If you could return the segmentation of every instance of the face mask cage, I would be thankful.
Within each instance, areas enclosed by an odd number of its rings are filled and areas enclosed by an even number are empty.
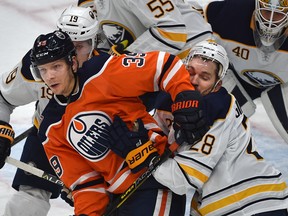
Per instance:
[[[255,22],[254,39],[257,47],[263,51],[267,53],[272,52],[280,48],[280,47],[288,36],[285,33],[288,23],[288,0],[256,0],[256,5],[254,14],[255,18]]]

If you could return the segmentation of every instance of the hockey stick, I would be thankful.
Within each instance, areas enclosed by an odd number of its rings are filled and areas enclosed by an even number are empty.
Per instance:
[[[175,141],[174,143],[170,145],[169,149],[166,149],[162,155],[157,157],[144,173],[135,180],[131,186],[127,189],[114,201],[112,203],[106,210],[103,216],[109,216],[126,201],[142,184],[152,175],[153,171],[155,171],[164,161],[168,159],[171,154],[178,148],[178,145]]]
[[[47,180],[56,184],[61,185],[59,186],[64,186],[64,183],[57,177],[51,174],[47,173],[42,170],[32,166],[23,162],[13,158],[9,156],[7,156],[5,162],[15,166],[18,168],[19,168],[34,175]]]
[[[13,144],[12,143],[11,147],[15,145],[27,137],[30,132],[32,131],[33,127],[33,126],[27,129],[27,130],[23,132],[15,138]]]

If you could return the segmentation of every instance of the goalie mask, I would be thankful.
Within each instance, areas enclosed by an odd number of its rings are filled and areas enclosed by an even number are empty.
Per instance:
[[[54,32],[43,35],[38,36],[34,43],[30,56],[31,62],[31,71],[33,76],[36,81],[42,80],[37,66],[45,64],[61,59],[65,59],[68,64],[72,65],[72,56],[76,56],[74,44],[68,34],[59,30],[54,31]]]
[[[288,0],[255,0],[256,5],[255,6],[254,16],[255,28],[253,32],[256,46],[261,50],[266,53],[270,53],[275,51],[279,49],[286,39],[288,33],[287,29],[288,23]]]
[[[189,61],[195,56],[199,56],[203,59],[206,59],[216,63],[217,64],[219,69],[218,72],[218,81],[223,79],[227,71],[229,64],[229,60],[226,52],[224,48],[223,47],[212,40],[207,40],[198,43],[194,46],[191,49],[189,54],[184,61],[184,65],[188,65]]]

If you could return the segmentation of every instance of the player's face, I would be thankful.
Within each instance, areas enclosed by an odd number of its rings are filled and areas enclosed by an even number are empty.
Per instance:
[[[64,59],[60,59],[53,62],[41,65],[38,66],[39,71],[42,78],[46,85],[51,89],[54,94],[59,95],[69,96],[73,89],[75,81],[71,66],[67,64],[65,60]],[[76,60],[73,60],[73,68],[75,63],[76,65]]]
[[[92,48],[92,44],[90,38],[89,40],[83,41],[74,41],[73,43],[76,49],[78,64],[79,62],[79,67],[82,67],[82,64],[86,61],[88,60],[90,52],[91,52]]]
[[[209,60],[205,60],[200,57],[195,57],[191,59],[186,67],[190,75],[190,80],[193,85],[197,91],[199,91],[202,95],[206,95],[212,91],[217,80],[217,67],[216,63]]]

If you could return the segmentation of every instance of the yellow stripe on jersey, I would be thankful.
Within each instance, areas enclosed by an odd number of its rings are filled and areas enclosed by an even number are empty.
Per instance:
[[[187,57],[189,53],[190,49],[191,48],[187,49],[182,52],[176,55],[181,59],[183,59]]]
[[[187,38],[187,34],[176,33],[164,31],[159,28],[157,28],[158,32],[165,38],[173,41],[183,42],[186,43]]]
[[[200,180],[200,181],[204,183],[208,180],[208,176],[206,176],[206,175],[191,167],[181,164],[179,164],[184,171],[189,175],[194,177]]]
[[[262,193],[267,192],[273,192],[280,191],[284,190],[287,186],[285,182],[283,182],[279,184],[271,184],[254,186],[247,189],[224,198],[209,204],[202,208],[199,208],[199,213],[200,211],[202,215],[206,215],[214,211],[216,211],[227,206],[238,202],[244,199],[253,195]],[[253,202],[256,200],[250,200]]]

